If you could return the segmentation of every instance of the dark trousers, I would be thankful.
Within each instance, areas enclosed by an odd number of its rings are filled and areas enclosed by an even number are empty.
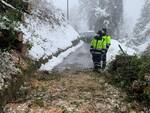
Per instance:
[[[107,52],[104,52],[102,55],[102,69],[105,69],[106,66],[106,62]]]
[[[105,69],[106,65],[106,52],[103,53],[101,52],[97,53],[92,53],[92,58],[94,66],[94,69]]]
[[[101,53],[97,54],[96,53],[92,53],[92,58],[94,66],[94,69],[98,69],[101,68],[102,55]]]

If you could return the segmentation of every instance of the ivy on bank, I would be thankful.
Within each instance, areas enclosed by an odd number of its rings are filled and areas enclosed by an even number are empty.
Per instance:
[[[22,16],[21,12],[17,11],[19,10],[12,9],[9,7],[8,7],[4,4],[0,3],[0,31],[2,35],[1,36],[1,41],[0,39],[1,43],[0,44],[1,50],[6,51],[10,50],[11,49],[12,49],[13,44],[14,44],[17,37],[17,32],[16,28],[18,27],[19,23],[21,20],[21,16]],[[22,0],[6,0],[4,1],[11,5],[17,9],[22,10],[23,6],[22,4]]]

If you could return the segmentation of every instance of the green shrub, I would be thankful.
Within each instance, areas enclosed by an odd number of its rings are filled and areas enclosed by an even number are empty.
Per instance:
[[[8,11],[3,15],[7,18],[12,22],[16,22],[21,20],[21,13],[15,10],[10,10]]]
[[[142,62],[140,66],[140,69],[139,76],[142,75],[144,75],[146,73],[150,73],[150,56],[142,56],[141,58],[141,62]]]
[[[6,6],[4,11],[3,9],[0,13],[0,23],[2,23],[2,26],[0,26],[0,30],[4,35],[5,36],[1,37],[1,41],[0,39],[1,44],[0,46],[2,51],[9,51],[9,50],[14,48],[16,41],[15,43],[17,36],[17,34],[15,29],[18,27],[19,23],[21,20],[21,16],[22,14],[17,10],[21,10],[22,8],[22,0],[6,0],[6,2],[12,5],[16,8],[18,9],[16,10],[12,9],[7,7]]]
[[[33,44],[29,42],[28,41],[27,46],[28,50],[31,50],[33,46]]]
[[[39,97],[34,100],[34,104],[40,106],[40,107],[44,107],[44,103],[42,98],[40,97]]]
[[[4,36],[5,37],[1,37],[0,42],[0,49],[3,51],[8,51],[12,49],[15,49],[16,43],[17,37],[16,39],[17,35],[17,32],[12,29],[8,29],[10,30],[0,30],[1,31],[3,32]]]
[[[23,0],[5,0],[5,1],[13,6],[18,9],[22,9],[22,5],[23,1],[22,3]]]
[[[150,85],[148,85],[144,90],[144,95],[148,97],[149,99],[150,97]]]
[[[150,84],[149,86],[150,81],[146,80],[145,78],[145,74],[150,77],[150,56],[144,56],[138,57],[137,55],[131,56],[123,55],[119,55],[115,57],[117,58],[109,64],[109,68],[108,71],[113,75],[112,78],[112,83],[114,83],[118,86],[121,87],[126,90],[129,96],[135,98],[133,99],[137,99],[141,101],[150,101]]]

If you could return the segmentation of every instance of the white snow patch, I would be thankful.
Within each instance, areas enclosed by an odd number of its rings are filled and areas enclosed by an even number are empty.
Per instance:
[[[147,42],[139,46],[138,47],[138,52],[141,53],[145,51],[146,49],[150,44],[149,42]]]
[[[146,50],[149,45],[150,47],[150,40],[149,40],[144,43],[140,45],[135,47],[138,51],[136,52],[141,53],[142,53]]]
[[[76,51],[77,49],[83,45],[83,41],[80,41],[80,42],[77,46],[73,47],[62,53],[57,57],[52,56],[54,57],[53,58],[47,62],[48,63],[42,65],[40,69],[41,70],[45,70],[50,71],[56,66],[61,63],[64,59],[66,57],[71,53]]]
[[[137,52],[135,50],[128,47],[123,44],[119,43],[117,40],[113,40],[112,38],[111,43],[111,45],[108,51],[107,58],[108,62],[110,62],[115,59],[116,55],[119,55],[121,52],[119,46],[120,44],[122,48],[128,55],[133,55]]]
[[[136,50],[137,54],[142,54],[145,50],[146,52],[146,50],[150,45],[150,39],[145,40],[143,43],[139,44],[141,45],[136,45],[133,43],[134,44],[131,43],[132,46],[129,47],[132,48]],[[136,40],[135,38],[134,40]],[[127,45],[127,44],[126,43],[126,45]]]
[[[79,36],[79,34],[75,31],[71,25],[67,24],[67,22],[61,22],[61,25],[55,25],[54,23],[54,28],[52,28],[52,25],[48,21],[42,20],[38,18],[33,16],[28,16],[30,17],[27,17],[26,21],[28,24],[28,26],[26,27],[22,26],[20,27],[24,34],[24,40],[25,42],[28,41],[31,43],[32,47],[30,51],[29,52],[29,56],[35,60],[39,60],[41,58],[45,58],[55,53],[60,49],[65,49],[72,45],[72,41],[76,40]]]

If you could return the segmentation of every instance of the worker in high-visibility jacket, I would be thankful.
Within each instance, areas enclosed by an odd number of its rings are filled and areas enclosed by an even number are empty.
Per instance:
[[[106,41],[104,37],[103,36],[102,31],[98,31],[97,35],[95,36],[91,42],[91,47],[90,51],[92,55],[92,58],[94,66],[94,71],[98,71],[97,70],[105,67],[101,67],[105,65],[102,63],[104,63],[106,62],[103,62],[103,58],[102,55],[103,57],[103,52],[107,51],[106,50]]]
[[[102,58],[103,60],[103,67],[102,65],[103,69],[106,67],[106,63],[107,53],[109,48],[111,44],[111,36],[107,34],[107,29],[105,28],[102,29],[103,38],[105,39],[106,45],[106,49],[105,50],[107,51],[103,52]]]

